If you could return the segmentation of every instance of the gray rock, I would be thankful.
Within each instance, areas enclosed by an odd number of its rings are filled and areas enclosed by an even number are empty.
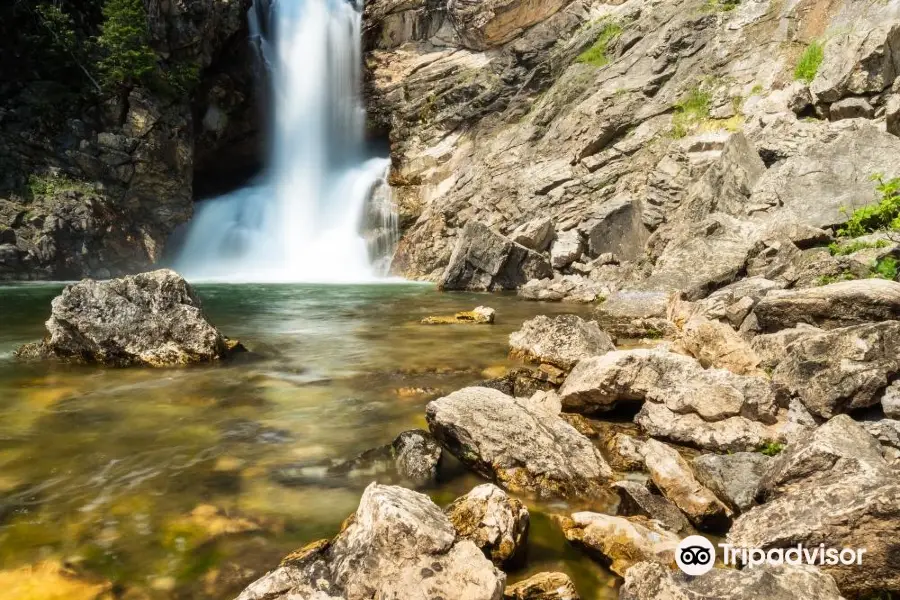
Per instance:
[[[103,364],[113,366],[164,366],[216,361],[241,348],[236,342],[229,342],[206,318],[202,311],[199,299],[191,286],[177,273],[166,269],[107,281],[84,280],[68,286],[52,301],[51,315],[46,324],[48,335],[41,343],[25,345],[17,351],[20,358],[47,358]]]
[[[515,229],[509,236],[512,241],[537,252],[544,252],[549,249],[551,243],[555,235],[553,219],[545,217],[533,220],[523,224]]]
[[[821,333],[824,331],[811,325],[801,324],[796,327],[787,329],[783,329],[774,333],[758,335],[751,340],[751,348],[760,360],[760,367],[770,373],[786,356],[786,349],[789,344],[802,338]]]
[[[665,497],[675,504],[699,530],[724,530],[730,523],[733,512],[719,500],[712,491],[701,484],[696,478],[690,466],[675,449],[655,440],[649,440],[642,446],[642,453],[653,483]]]
[[[523,581],[508,585],[504,593],[504,600],[581,600],[574,585],[567,574],[555,572],[544,572],[533,576]]]
[[[721,499],[728,503],[737,512],[744,512],[755,504],[755,498],[759,484],[770,461],[769,457],[757,452],[739,452],[734,454],[724,455],[710,454],[699,456],[690,463],[699,482],[711,490]]]
[[[893,94],[886,100],[885,117],[887,132],[899,137],[900,137],[900,94]]]
[[[579,230],[586,236],[588,253],[593,257],[599,257],[605,254],[612,253],[624,260],[633,260],[640,257],[649,234],[642,221],[642,214],[639,203],[629,196],[620,196],[603,203],[592,217],[579,225]]]
[[[436,480],[438,466],[441,458],[442,450],[440,445],[428,432],[419,430],[412,430],[401,433],[393,442],[392,446],[397,472],[400,477],[417,485],[422,485]]]
[[[518,288],[530,280],[546,278],[552,276],[552,268],[544,256],[516,243],[493,231],[486,226],[470,220],[460,234],[454,251],[439,283],[439,288],[451,290],[493,291]]]
[[[583,250],[583,243],[579,232],[575,229],[559,233],[550,248],[551,264],[555,270],[562,270],[581,258]]]
[[[622,471],[639,471],[644,469],[643,457],[640,452],[641,441],[631,436],[621,433],[617,433],[606,442],[607,455],[610,463],[613,468]]]
[[[870,322],[900,319],[900,283],[876,278],[868,279],[839,282],[815,288],[773,291],[760,300],[754,311],[760,326],[766,333],[793,327],[800,322],[828,329]]]
[[[525,322],[521,329],[511,334],[509,339],[510,355],[534,363],[552,365],[564,370],[570,370],[580,359],[604,354],[616,349],[608,335],[600,329],[596,322],[584,320],[574,315],[563,315],[551,318],[542,315]]]
[[[607,287],[603,284],[578,275],[557,275],[550,279],[531,280],[518,290],[518,295],[526,300],[539,301],[558,301],[588,304],[594,302],[608,291]]]
[[[881,398],[882,408],[885,416],[891,419],[900,419],[900,380],[892,382],[885,390]]]
[[[861,424],[869,434],[875,438],[882,446],[883,453],[887,461],[891,463],[896,454],[890,457],[888,455],[888,449],[892,449],[896,451],[900,450],[900,420],[887,418],[870,421],[863,421]]]
[[[496,390],[485,388],[469,387],[427,404],[426,417],[431,431],[452,454],[469,467],[486,477],[494,479],[505,489],[546,497],[603,497],[602,481],[610,477],[612,472],[598,451],[589,440],[561,419],[533,409]]]
[[[852,97],[843,99],[830,105],[829,110],[829,118],[833,121],[838,121],[844,119],[858,118],[871,119],[874,115],[874,109],[865,98]]]
[[[619,497],[618,514],[626,516],[642,516],[659,521],[669,530],[683,536],[692,535],[695,531],[689,521],[676,505],[664,497],[650,492],[646,485],[634,481],[622,480],[613,483],[612,487]]]
[[[239,600],[286,600],[290,598],[309,598],[318,600],[433,597],[501,600],[506,576],[494,567],[471,540],[459,540],[451,522],[427,496],[401,488],[371,484],[362,495],[359,507],[344,529],[333,540],[317,542],[285,558],[277,568],[250,585],[239,595]]]
[[[880,323],[853,326],[800,337],[785,348],[785,357],[779,362],[772,375],[774,382],[783,386],[800,398],[807,409],[818,417],[829,418],[837,414],[877,404],[880,400],[880,393],[900,371],[900,321],[885,321]]]
[[[619,595],[619,600],[740,600],[762,598],[769,600],[844,600],[833,579],[814,567],[803,565],[762,566],[751,569],[714,569],[702,576],[692,577],[653,562],[642,562],[629,569]]]
[[[600,557],[603,562],[610,565],[610,570],[622,577],[636,562],[653,561],[668,565],[675,561],[675,551],[681,537],[665,529],[659,522],[643,517],[624,517],[588,512],[578,512],[567,518],[563,518],[559,520],[567,540],[587,550],[591,555]]]
[[[497,566],[516,566],[524,557],[529,526],[529,514],[527,508],[519,501],[508,496],[504,491],[492,484],[484,484],[476,487],[467,494],[455,500],[445,511],[461,539],[471,540]]]

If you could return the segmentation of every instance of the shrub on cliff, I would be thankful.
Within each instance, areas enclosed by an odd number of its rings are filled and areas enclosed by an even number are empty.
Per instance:
[[[99,62],[103,84],[109,88],[134,85],[145,82],[156,69],[158,57],[148,43],[150,36],[146,10],[142,0],[106,0],[103,9],[104,20],[98,42],[105,55]]]

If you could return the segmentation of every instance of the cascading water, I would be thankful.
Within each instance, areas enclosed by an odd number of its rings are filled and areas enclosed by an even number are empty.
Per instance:
[[[365,112],[360,99],[361,61],[361,11],[347,0],[276,0],[266,12],[257,0],[250,13],[251,32],[272,80],[273,110],[270,164],[260,183],[199,204],[174,267],[190,278],[245,281],[356,282],[375,279],[385,262],[369,255],[389,251],[383,244],[396,242],[396,219],[389,195],[385,205],[387,159],[366,157],[364,136]],[[383,214],[379,227],[395,228],[392,232],[363,236],[373,211]],[[375,208],[366,205],[373,198]]]

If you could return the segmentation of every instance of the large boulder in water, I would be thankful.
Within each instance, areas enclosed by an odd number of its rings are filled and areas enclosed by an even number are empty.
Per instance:
[[[68,286],[52,302],[51,318],[45,323],[48,334],[41,342],[23,345],[16,354],[21,358],[49,358],[118,366],[163,366],[216,361],[224,357],[240,346],[222,335],[206,318],[202,311],[200,301],[191,286],[176,272],[165,269],[106,281],[85,280]]]

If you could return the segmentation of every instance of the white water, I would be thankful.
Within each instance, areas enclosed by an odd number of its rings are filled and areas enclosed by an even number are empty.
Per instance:
[[[366,158],[364,140],[365,112],[360,99],[361,61],[361,14],[348,0],[276,0],[270,16],[275,32],[274,40],[266,38],[257,10],[251,9],[251,28],[272,80],[273,110],[270,163],[259,184],[199,204],[174,267],[192,279],[247,281],[324,282],[363,282],[377,278],[381,269],[371,265],[370,250],[361,232],[366,205],[378,185],[383,185],[389,160],[381,158]],[[386,217],[381,221],[396,226],[396,218]]]

